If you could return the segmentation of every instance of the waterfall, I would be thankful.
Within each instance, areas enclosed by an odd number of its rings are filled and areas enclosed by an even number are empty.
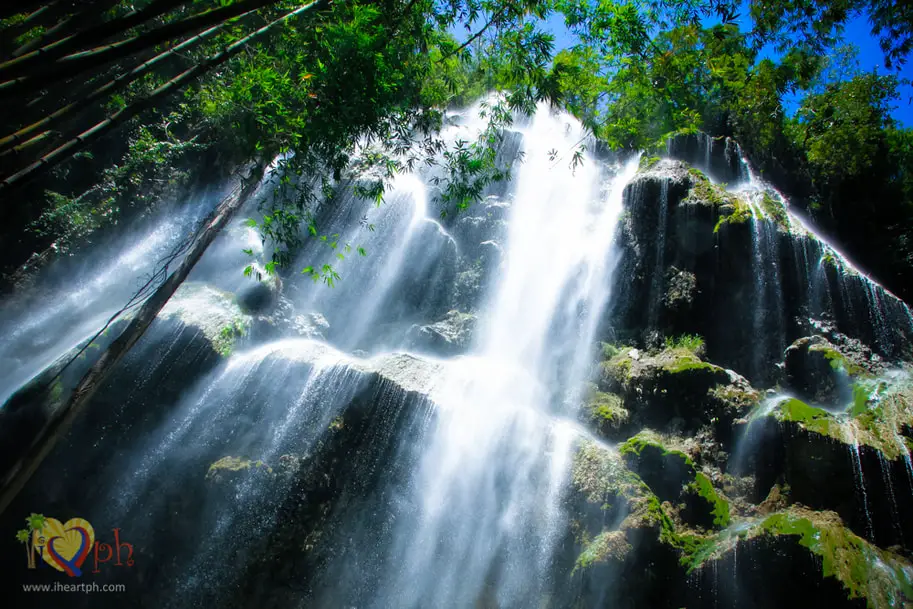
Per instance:
[[[570,414],[567,404],[588,372],[588,356],[608,294],[609,276],[613,267],[612,242],[622,207],[622,190],[637,168],[636,158],[613,177],[591,156],[575,172],[563,163],[555,164],[544,151],[568,148],[581,139],[581,128],[573,120],[542,107],[522,130],[524,162],[516,172],[504,259],[497,286],[483,309],[480,335],[470,356],[452,364],[431,397],[438,406],[438,418],[429,436],[417,471],[406,492],[416,511],[396,525],[388,561],[394,577],[382,577],[377,597],[368,605],[379,607],[466,607],[486,599],[506,608],[528,606],[547,595],[556,535],[563,517],[561,502],[575,432],[554,416]]]
[[[803,305],[811,319],[827,318],[834,321],[840,331],[868,339],[880,353],[889,357],[896,356],[913,337],[913,315],[908,305],[856,266],[799,211],[792,207],[788,198],[756,174],[742,151],[735,145],[739,160],[738,181],[730,190],[746,199],[752,212],[755,288],[758,305],[755,309],[756,332],[763,325],[774,339],[769,346],[782,351],[785,322],[783,284],[785,278],[781,277],[778,229],[778,220],[771,217],[763,202],[782,209],[779,229],[786,234],[796,270],[796,281],[801,284]],[[759,316],[773,318],[762,324]],[[828,266],[839,272],[829,275]]]
[[[318,211],[321,227],[336,243],[313,241],[295,253],[295,267],[333,265],[341,279],[331,289],[295,272],[259,283],[241,273],[249,263],[262,270],[269,254],[243,219],[259,215],[254,202],[225,230],[115,375],[132,383],[124,390],[116,379],[96,400],[99,414],[75,425],[72,436],[94,438],[78,455],[52,454],[42,471],[66,471],[68,479],[97,479],[90,496],[65,485],[60,494],[97,521],[131,523],[133,538],[182,537],[150,589],[161,605],[205,603],[224,596],[243,577],[265,577],[254,558],[267,542],[275,553],[289,541],[283,514],[295,513],[311,527],[307,540],[320,538],[321,553],[308,568],[310,585],[304,596],[320,606],[406,607],[533,606],[563,585],[555,579],[555,561],[568,530],[565,496],[574,449],[585,433],[575,420],[619,259],[615,238],[623,208],[623,190],[638,169],[638,157],[616,165],[585,152],[582,164],[569,162],[578,146],[594,144],[576,119],[542,104],[532,117],[520,117],[507,134],[499,159],[514,166],[512,182],[491,188],[473,216],[443,224],[434,218],[434,169],[395,177],[381,206],[354,197],[344,187],[365,178],[355,170],[338,187],[335,204]],[[97,306],[91,301],[71,314],[82,324],[13,370],[35,374],[93,333],[118,303],[119,291]],[[125,243],[104,281],[123,284],[154,251],[165,250],[189,219],[180,215],[160,221],[137,245]],[[409,355],[416,326],[472,314],[478,320],[464,355],[443,359],[425,344]],[[449,142],[477,137],[484,124],[476,107],[450,116],[442,137]],[[478,271],[479,294],[468,305],[453,293],[460,276]],[[218,558],[226,551],[246,556],[231,568]],[[148,542],[147,553],[161,555],[171,542]],[[36,324],[57,314],[46,307],[34,313]],[[22,501],[47,500],[37,486]],[[27,379],[17,377],[2,386],[11,393]]]
[[[259,192],[215,241],[0,520],[11,529],[31,513],[90,520],[103,544],[113,528],[134,546],[135,571],[106,564],[92,576],[98,584],[127,582],[148,607],[285,607],[509,609],[625,606],[777,606],[799,581],[822,599],[843,598],[841,573],[821,575],[819,548],[791,529],[763,528],[769,517],[782,528],[811,517],[808,527],[866,560],[893,569],[900,563],[885,544],[913,538],[901,515],[913,509],[910,425],[900,396],[910,375],[886,370],[913,338],[910,308],[854,266],[752,169],[737,144],[698,134],[669,141],[665,160],[610,156],[572,116],[544,104],[503,128],[495,162],[513,178],[487,186],[470,210],[444,216],[438,212],[445,159],[389,178],[382,202],[361,199],[355,191],[379,178],[368,142],[310,212],[319,233],[287,252],[291,264],[272,277],[265,270],[273,253],[251,226],[269,212],[262,197],[287,180],[275,162]],[[218,200],[210,193],[150,219],[47,273],[34,296],[7,300],[0,318],[0,396],[14,396],[0,411],[0,466],[6,467],[45,419],[52,400],[28,411],[29,386],[48,378],[127,301],[134,288]],[[485,131],[488,100],[447,114],[439,136],[446,147],[466,150]],[[116,327],[78,358],[63,385],[77,379],[118,332]],[[823,388],[802,382],[794,354],[809,356]],[[12,552],[0,554],[0,571],[23,572]],[[791,585],[768,586],[767,566]],[[34,597],[35,606],[56,606],[58,596]],[[74,606],[90,606],[97,597],[79,595]],[[308,188],[306,175],[281,188]],[[678,158],[709,173],[713,185]]]

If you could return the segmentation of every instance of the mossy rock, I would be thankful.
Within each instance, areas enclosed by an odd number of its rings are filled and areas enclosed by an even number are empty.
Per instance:
[[[727,527],[730,521],[730,505],[714,487],[708,476],[697,470],[692,459],[683,451],[667,447],[659,436],[650,432],[643,432],[621,444],[619,451],[628,467],[640,476],[659,500],[682,504],[681,513],[683,521],[698,527],[707,529]]]
[[[757,491],[768,488],[779,479],[791,487],[790,499],[816,509],[836,510],[854,532],[884,547],[900,544],[909,549],[913,535],[913,521],[901,516],[913,510],[913,493],[909,492],[908,448],[906,441],[910,428],[913,393],[909,386],[899,385],[873,395],[864,410],[853,407],[842,413],[835,414],[791,398],[782,400],[762,419],[764,427],[756,429],[764,439],[752,454],[752,472],[758,483]]]
[[[693,429],[701,425],[712,424],[719,427],[722,440],[728,441],[728,428],[732,420],[746,415],[759,401],[760,395],[740,376],[703,360],[690,349],[682,347],[669,347],[653,354],[626,347],[601,364],[600,390],[619,394],[623,399],[623,407],[630,412],[632,423],[664,430],[674,421],[683,422],[685,427]]]
[[[877,403],[867,406],[869,393],[861,385],[857,391],[860,402],[854,404],[847,414],[836,415],[793,398],[785,399],[772,410],[770,415],[782,425],[794,425],[801,430],[829,438],[849,446],[864,446],[879,452],[885,460],[892,461],[906,456],[908,452],[904,442],[903,429],[913,424],[913,391],[906,389],[887,392]]]
[[[575,562],[574,570],[588,568],[596,564],[603,564],[614,562],[619,563],[624,561],[633,548],[627,539],[624,531],[618,530],[614,531],[604,531],[587,543]]]
[[[700,171],[694,168],[690,168],[689,173],[692,179],[692,186],[682,203],[709,206],[715,209],[717,214],[717,221],[714,229],[714,233],[718,232],[725,226],[733,224],[742,224],[750,221],[753,216],[750,206],[735,195],[728,192],[723,188],[714,184]]]
[[[790,222],[787,210],[783,202],[777,200],[767,192],[764,192],[759,201],[759,205],[768,220],[773,222],[780,231],[789,231],[790,227]]]
[[[232,295],[205,284],[186,281],[162,310],[158,317],[165,319],[177,319],[187,326],[197,328],[218,354],[227,357],[231,355],[239,339],[247,334],[251,324],[251,317],[245,314]]]
[[[582,496],[587,503],[598,506],[602,510],[611,509],[617,497],[626,497],[636,495],[636,488],[640,483],[639,479],[629,471],[618,453],[589,440],[578,447],[573,460],[571,482],[576,492]]]
[[[246,314],[267,314],[273,310],[278,303],[282,288],[282,282],[276,273],[267,273],[265,269],[258,264],[250,265],[249,281],[238,290],[236,300],[241,310]]]
[[[693,461],[684,452],[666,447],[659,435],[649,432],[642,432],[619,445],[619,451],[627,466],[641,477],[655,494],[663,501],[672,501],[679,498],[686,484],[694,478],[695,470]]]
[[[795,506],[788,509],[743,523],[708,540],[692,553],[687,564],[689,572],[703,570],[737,551],[741,560],[750,560],[756,548],[762,547],[765,540],[779,539],[792,541],[792,552],[808,552],[816,556],[822,578],[832,578],[841,583],[847,599],[863,599],[869,609],[885,609],[905,606],[913,600],[913,565],[902,557],[873,545],[858,536],[845,527],[836,513],[825,511],[819,512]],[[785,554],[781,546],[780,554]]]
[[[687,521],[708,529],[714,528],[721,529],[730,525],[730,505],[713,486],[709,477],[702,472],[697,472],[693,481],[685,487],[685,497],[686,511],[682,516]]]
[[[851,384],[858,379],[870,378],[872,373],[859,358],[851,357],[843,352],[835,345],[822,336],[815,335],[798,339],[785,350],[784,367],[787,385],[802,399],[835,405],[840,405],[852,399],[851,392]]]
[[[583,408],[583,419],[600,436],[611,439],[616,439],[624,432],[630,420],[630,413],[623,407],[623,399],[617,394],[595,390],[589,393],[588,398]]]
[[[211,464],[206,473],[206,481],[213,483],[236,483],[252,475],[271,475],[273,472],[272,468],[260,460],[253,460],[230,456],[225,456]]]

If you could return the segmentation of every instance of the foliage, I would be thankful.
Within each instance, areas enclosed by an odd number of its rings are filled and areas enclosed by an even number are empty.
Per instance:
[[[684,349],[696,354],[700,354],[704,350],[705,344],[703,339],[700,335],[683,334],[676,337],[666,337],[664,342],[667,349]]]

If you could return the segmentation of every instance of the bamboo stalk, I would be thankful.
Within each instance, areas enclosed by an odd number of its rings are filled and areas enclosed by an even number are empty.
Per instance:
[[[0,18],[7,18],[27,12],[31,13],[26,20],[36,18],[40,12],[45,11],[58,2],[43,0],[21,0],[17,2],[11,2],[10,4],[0,7]]]
[[[24,44],[12,52],[12,57],[19,57],[36,49],[50,44],[59,40],[61,35],[69,29],[77,27],[98,17],[102,13],[116,5],[119,0],[102,0],[93,3],[86,7],[83,11],[59,21],[57,25],[47,30],[40,36]]]
[[[101,23],[89,29],[49,43],[37,49],[19,55],[13,54],[16,58],[0,64],[0,74],[9,70],[22,69],[36,63],[45,63],[73,51],[81,49],[85,44],[95,44],[119,33],[125,32],[145,22],[161,15],[185,3],[188,0],[158,0],[141,10],[132,12],[117,19]]]
[[[59,45],[71,39],[48,45],[55,48],[48,52],[40,49],[0,65],[0,78],[11,79],[0,84],[0,95],[9,96],[42,87],[50,80],[77,75],[88,69],[120,60],[138,51],[171,41],[181,36],[196,33],[205,28],[275,2],[278,0],[245,0],[230,5],[206,11],[114,43],[60,57],[48,62],[57,50]],[[166,0],[172,4],[178,0]]]
[[[123,88],[147,72],[158,64],[175,55],[186,50],[220,30],[224,26],[224,22],[210,28],[174,47],[142,63],[130,71],[120,75],[89,93],[88,95],[62,107],[38,121],[0,139],[0,151],[15,144],[35,131],[48,128],[73,112],[84,108],[101,98]],[[257,10],[252,8],[249,12],[238,16],[242,17]]]
[[[227,47],[223,51],[211,56],[162,85],[145,98],[137,101],[90,128],[16,173],[0,182],[0,193],[22,184],[36,175],[38,171],[50,169],[68,158],[117,126],[165,97],[178,90],[192,80],[226,61],[239,52],[250,43],[267,33],[273,27],[312,9],[326,4],[328,0],[315,0],[310,3],[293,10]]]
[[[0,152],[0,159],[10,154],[17,155],[26,149],[52,136],[54,134],[50,131],[45,131],[15,146]]]
[[[109,346],[96,362],[82,378],[66,402],[53,415],[38,434],[26,452],[4,477],[0,498],[0,514],[7,508],[55,445],[65,434],[74,420],[85,407],[116,365],[140,339],[170,298],[187,277],[215,237],[256,190],[265,167],[259,163],[252,171],[244,187],[221,202],[211,219],[190,247],[181,264],[145,302],[126,328]]]

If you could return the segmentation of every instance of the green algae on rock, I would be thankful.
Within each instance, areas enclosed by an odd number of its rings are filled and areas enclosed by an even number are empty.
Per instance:
[[[623,407],[630,412],[632,422],[663,429],[674,419],[683,420],[686,426],[693,427],[700,424],[712,424],[720,427],[723,432],[731,420],[744,416],[760,401],[760,394],[740,375],[702,360],[695,352],[703,347],[693,338],[687,346],[670,341],[670,346],[659,352],[652,353],[624,347],[601,364],[600,389],[620,395],[623,399]]]
[[[630,420],[630,414],[623,406],[623,399],[616,394],[608,392],[602,392],[594,389],[590,394],[584,406],[583,413],[586,422],[600,435],[607,438],[611,438],[617,436]]]
[[[640,476],[656,496],[663,501],[682,502],[682,519],[704,528],[725,528],[730,522],[730,505],[713,486],[709,477],[697,469],[692,459],[683,451],[667,447],[661,437],[651,432],[642,432],[620,445],[619,451],[629,468]]]
[[[232,456],[225,456],[210,465],[206,474],[206,480],[212,482],[218,483],[236,481],[244,476],[254,474],[273,474],[272,468],[260,460],[253,460]]]
[[[845,527],[836,513],[825,511],[815,511],[796,506],[774,513],[762,518],[743,522],[709,539],[690,556],[687,565],[689,573],[697,570],[731,552],[735,552],[737,547],[759,537],[796,537],[796,545],[819,557],[822,576],[836,578],[843,586],[849,599],[864,598],[869,609],[886,609],[901,606],[913,600],[913,566],[903,557],[882,549],[857,536]],[[738,549],[739,553],[752,551],[747,547]]]
[[[836,415],[793,398],[785,399],[772,410],[770,415],[781,424],[794,425],[805,431],[827,437],[848,445],[866,446],[879,452],[888,460],[894,460],[910,453],[903,441],[903,430],[913,425],[913,389],[901,386],[894,389],[888,389],[874,401],[868,404],[869,393],[861,386],[857,395],[855,400],[848,412]]]

